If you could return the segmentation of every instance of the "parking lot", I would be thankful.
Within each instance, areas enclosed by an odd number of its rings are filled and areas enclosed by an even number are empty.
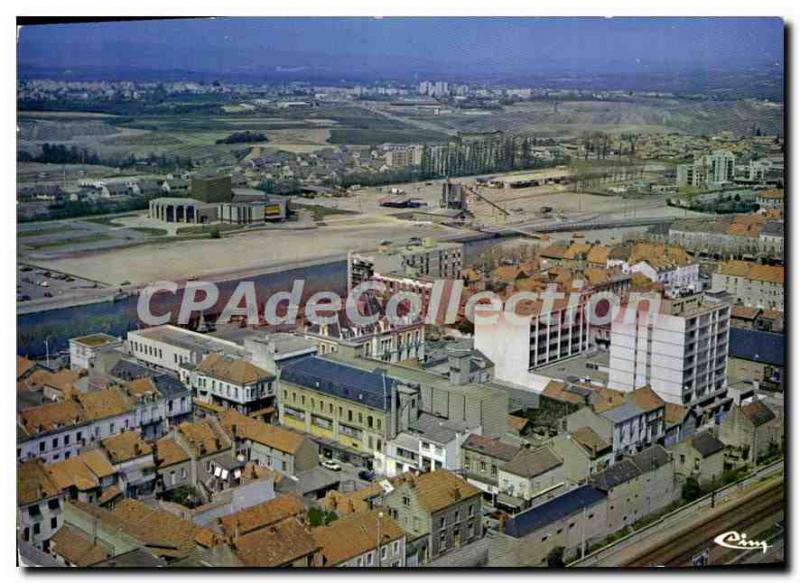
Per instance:
[[[68,294],[73,294],[82,290],[102,289],[104,286],[100,283],[51,270],[40,268],[25,264],[17,264],[17,302],[25,302],[45,298],[56,298]]]

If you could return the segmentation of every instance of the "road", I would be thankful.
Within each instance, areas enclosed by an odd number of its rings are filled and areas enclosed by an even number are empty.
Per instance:
[[[685,554],[701,546],[705,549],[716,535],[734,528],[737,523],[745,522],[758,514],[747,509],[754,508],[774,512],[778,505],[783,508],[782,492],[784,464],[780,461],[760,469],[748,478],[719,490],[714,497],[714,507],[710,496],[704,497],[665,516],[653,523],[626,537],[592,553],[585,558],[572,563],[569,567],[622,566],[637,562],[644,562],[643,566],[652,566],[662,560],[679,560]],[[756,504],[749,504],[765,492],[770,495]],[[780,503],[776,502],[776,491],[780,491]],[[710,530],[717,529],[709,539]],[[724,528],[730,522],[734,522],[733,526]],[[727,512],[732,514],[728,517],[723,516]],[[712,521],[711,525],[704,529]]]

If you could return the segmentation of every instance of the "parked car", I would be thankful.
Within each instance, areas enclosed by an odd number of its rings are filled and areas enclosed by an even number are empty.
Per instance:
[[[374,480],[375,476],[375,473],[369,470],[365,470],[358,471],[358,477],[363,480],[366,481],[370,481]]]
[[[341,471],[342,468],[341,465],[336,462],[332,460],[325,460],[321,462],[322,467],[334,471]]]

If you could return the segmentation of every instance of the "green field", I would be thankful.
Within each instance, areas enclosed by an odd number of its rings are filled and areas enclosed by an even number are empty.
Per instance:
[[[411,129],[332,129],[329,142],[335,144],[375,145],[385,143],[420,143],[443,142],[447,140],[447,134],[438,132],[413,128]]]

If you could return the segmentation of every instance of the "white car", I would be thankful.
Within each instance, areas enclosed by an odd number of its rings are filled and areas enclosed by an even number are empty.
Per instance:
[[[325,460],[321,462],[321,464],[324,468],[334,471],[341,471],[342,467],[336,462],[332,460]]]

